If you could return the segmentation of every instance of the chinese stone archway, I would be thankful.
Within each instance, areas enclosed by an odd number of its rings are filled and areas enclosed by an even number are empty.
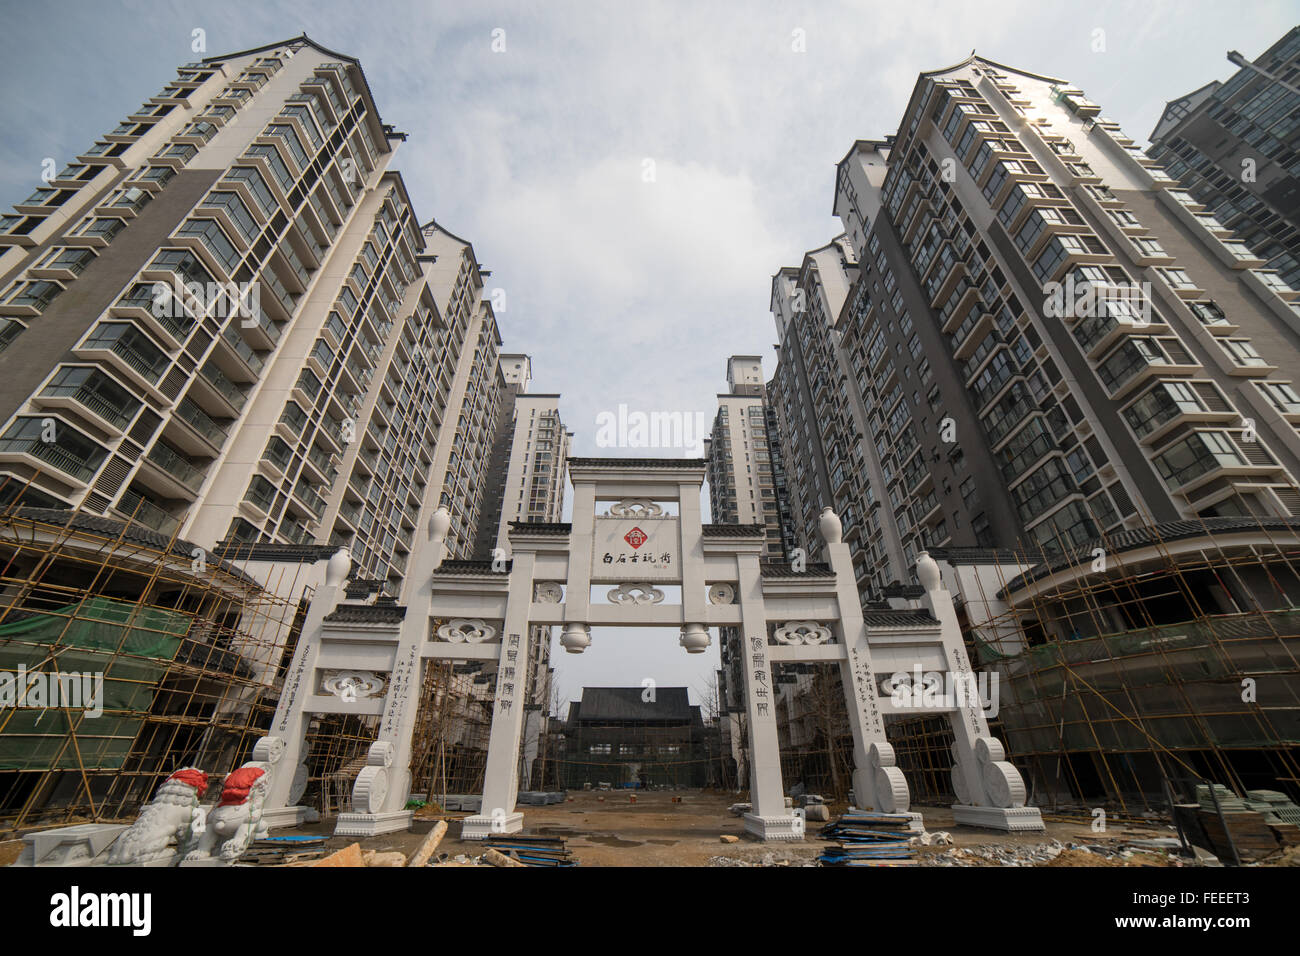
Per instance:
[[[326,584],[312,602],[270,733],[285,740],[284,772],[277,776],[267,803],[273,826],[300,820],[304,808],[294,807],[305,785],[305,734],[312,714],[367,714],[381,717],[378,736],[353,788],[353,812],[340,815],[335,833],[369,835],[408,827],[409,764],[423,663],[428,660],[479,661],[496,668],[496,690],[481,811],[463,821],[464,839],[520,831],[524,815],[515,809],[519,786],[524,687],[531,643],[558,625],[565,650],[579,654],[589,646],[592,626],[678,626],[686,652],[703,652],[710,643],[709,628],[734,628],[748,661],[742,669],[750,740],[750,813],[743,818],[746,831],[763,840],[801,840],[803,819],[784,805],[771,670],[774,662],[837,662],[842,676],[854,742],[853,794],[858,808],[908,813],[910,795],[885,733],[885,715],[947,714],[952,724],[956,822],[1005,829],[1042,829],[1039,810],[1024,806],[1025,786],[988,729],[978,698],[904,707],[894,704],[882,677],[914,670],[973,678],[954,610],[935,561],[922,554],[916,570],[925,593],[916,608],[863,612],[838,518],[827,508],[819,522],[828,562],[799,572],[764,560],[763,526],[704,525],[700,514],[703,460],[570,458],[569,469],[574,494],[572,524],[513,523],[509,535],[513,559],[507,572],[484,562],[444,561],[449,517],[441,508],[428,521],[428,539],[414,554],[401,605],[366,604],[364,592],[346,597],[347,554],[335,555]],[[662,586],[680,587],[680,604],[664,601]]]

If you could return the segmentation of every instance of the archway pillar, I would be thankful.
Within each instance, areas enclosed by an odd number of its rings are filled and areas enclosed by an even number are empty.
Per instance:
[[[776,697],[768,654],[766,609],[763,595],[760,559],[758,554],[740,554],[736,556],[738,568],[738,595],[742,617],[741,635],[745,694],[750,733],[750,793],[751,811],[744,816],[745,831],[765,841],[790,841],[803,839],[802,820],[785,808],[780,761],[779,741],[775,717]]]
[[[854,744],[853,797],[857,807],[887,813],[909,813],[910,793],[904,774],[895,765],[893,749],[888,743],[877,690],[877,681],[849,548],[842,540],[842,526],[837,516],[828,508],[823,511],[819,524],[828,561],[835,575],[835,593],[846,652],[839,665]]]
[[[951,596],[943,584],[939,565],[923,551],[917,559],[918,580],[926,592],[921,602],[939,622],[944,655],[951,683],[957,691],[948,716],[953,733],[951,778],[958,802],[952,806],[955,823],[1012,831],[1043,831],[1045,827],[1038,807],[1026,806],[1027,789],[1017,769],[1007,760],[1001,741],[990,732]]]
[[[495,835],[519,832],[523,827],[524,814],[515,811],[519,788],[520,750],[525,713],[527,672],[531,642],[534,638],[529,620],[532,599],[535,553],[515,547],[498,664],[498,676],[489,738],[484,787],[480,812],[463,820],[462,839],[479,840]]]

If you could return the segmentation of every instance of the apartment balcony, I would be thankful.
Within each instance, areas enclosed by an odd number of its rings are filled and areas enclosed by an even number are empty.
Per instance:
[[[292,398],[304,407],[312,407],[315,403],[323,388],[321,381],[310,369],[303,367],[290,393]]]
[[[323,451],[313,444],[309,446],[304,461],[315,473],[320,483],[327,486],[332,485],[338,473],[333,461],[333,456]]]
[[[155,355],[132,346],[130,341],[119,338],[106,348],[102,347],[103,343],[96,346],[76,348],[75,353],[81,358],[106,359],[111,366],[126,375],[128,380],[145,388],[149,394],[160,400],[167,401],[158,388],[158,382],[170,364],[166,355],[159,350]]]
[[[953,354],[955,359],[960,362],[967,361],[994,328],[994,318],[990,313],[982,312],[974,325],[962,340],[954,340],[955,347]]]
[[[265,366],[265,360],[242,336],[238,330],[239,319],[222,329],[219,340],[224,347],[223,351],[241,366],[250,382],[256,381],[260,376]]]
[[[227,425],[223,425],[206,414],[200,407],[187,397],[178,402],[165,432],[187,453],[203,456],[214,456],[220,452],[228,437]]]
[[[300,479],[293,489],[294,496],[303,503],[314,517],[319,519],[325,509],[325,502],[317,492],[308,484]]]
[[[197,324],[189,303],[179,300],[175,297],[176,287],[169,284],[167,291],[156,289],[154,283],[141,282],[135,285],[111,305],[109,311],[111,315],[134,320],[141,323],[164,342],[174,348],[182,347]]]
[[[282,523],[279,530],[279,534],[295,544],[309,544],[314,542],[315,536],[300,521],[289,519]]]
[[[86,384],[74,387],[50,385],[31,400],[33,404],[42,408],[67,408],[83,416],[110,434],[125,432],[140,407],[141,403],[133,400],[128,405],[119,405],[109,400],[87,380]]]
[[[970,307],[978,299],[978,288],[972,284],[967,286],[953,305],[947,319],[943,320],[941,331],[949,334],[959,327]]]
[[[216,402],[228,409],[229,413],[226,417],[237,418],[242,411],[247,401],[247,394],[210,362],[201,368],[194,378],[188,394],[202,398],[211,402]]]
[[[327,415],[322,417],[320,427],[317,434],[325,439],[333,448],[335,454],[344,454],[349,444],[341,424]]]
[[[206,469],[189,461],[161,442],[156,442],[144,458],[144,463],[151,466],[163,479],[162,484],[167,490],[167,496],[192,500],[196,496],[205,476]]]
[[[260,459],[260,463],[278,480],[282,480],[288,475],[293,463],[292,449],[286,444],[278,448],[273,441]]]
[[[119,170],[126,168],[126,163],[122,156],[128,148],[127,144],[103,142],[97,142],[85,153],[75,157],[75,161],[80,164],[102,166],[111,166]]]
[[[155,531],[170,539],[180,526],[181,520],[143,497],[138,493],[129,489],[122,494],[119,501],[113,508],[122,518]]]
[[[38,434],[30,439],[8,439],[0,443],[0,461],[23,462],[42,471],[48,471],[47,465],[82,484],[90,483],[103,459],[102,453],[96,461],[89,461],[53,442],[43,442]]]
[[[342,518],[354,528],[359,528],[362,514],[362,508],[359,503],[344,501],[340,507],[337,516]]]

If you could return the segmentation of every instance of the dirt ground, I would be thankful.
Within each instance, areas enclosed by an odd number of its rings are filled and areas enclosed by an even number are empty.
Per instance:
[[[522,807],[526,835],[562,837],[581,866],[707,866],[711,857],[722,856],[743,861],[794,864],[811,861],[829,844],[816,836],[823,824],[811,823],[804,843],[759,843],[744,835],[742,820],[726,810],[737,799],[735,795],[696,791],[638,793],[634,804],[627,792],[572,792],[564,804],[541,807]],[[928,830],[950,832],[955,846],[1042,844],[1054,840],[1103,844],[1127,839],[1170,835],[1167,829],[1126,829],[1110,835],[1093,833],[1087,823],[1047,822],[1047,833],[1010,834],[970,827],[954,827],[949,808],[917,807]],[[481,855],[482,844],[459,840],[459,820],[468,814],[449,813],[418,817],[412,831],[361,839],[362,849],[413,851],[437,819],[447,819],[451,825],[438,853]],[[276,830],[276,834],[332,833],[333,819],[294,830]],[[348,837],[330,838],[328,845],[331,851],[356,841]],[[738,836],[740,842],[723,844],[722,835]],[[944,848],[921,847],[919,853],[938,852]],[[681,797],[682,803],[672,803],[673,796]]]

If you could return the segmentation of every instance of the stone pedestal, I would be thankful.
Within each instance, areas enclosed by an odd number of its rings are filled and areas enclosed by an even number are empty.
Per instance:
[[[1007,808],[972,806],[956,804],[952,806],[955,824],[973,826],[1012,832],[1017,831],[1045,831],[1045,826],[1038,807],[1021,807]]]
[[[413,812],[405,810],[374,813],[358,813],[354,812],[342,813],[338,816],[334,832],[334,836],[373,836],[386,833],[409,830],[413,819]]]
[[[320,821],[320,814],[315,808],[304,806],[291,806],[264,810],[262,820],[268,829],[299,826],[308,823],[315,823]]]
[[[500,814],[494,816],[479,814],[465,818],[462,822],[461,840],[481,840],[500,835],[520,832],[523,828],[524,814],[519,812]]]
[[[770,816],[764,817],[753,814],[744,814],[744,831],[763,841],[786,842],[802,841],[805,837],[803,817],[793,815],[776,817]]]
[[[85,866],[102,863],[108,850],[127,826],[118,824],[82,824],[73,826],[27,833],[22,837],[24,846],[17,861],[12,865],[18,867],[51,866]]]

